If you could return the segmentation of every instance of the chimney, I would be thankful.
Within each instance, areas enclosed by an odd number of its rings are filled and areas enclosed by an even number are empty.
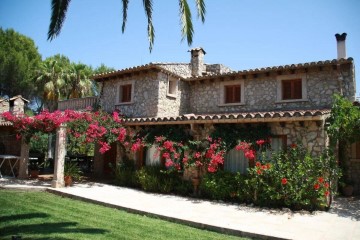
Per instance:
[[[204,55],[207,53],[200,47],[198,48],[194,48],[188,51],[192,52],[191,53],[191,70],[192,76],[202,76],[204,71],[207,69],[205,69],[204,60]]]
[[[347,34],[345,33],[340,34],[335,34],[336,39],[337,43],[337,59],[341,59],[342,58],[346,59],[346,47],[345,42]]]

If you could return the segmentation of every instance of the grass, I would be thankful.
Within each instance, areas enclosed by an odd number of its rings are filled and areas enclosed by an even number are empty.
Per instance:
[[[0,239],[9,239],[15,235],[20,236],[24,239],[117,239],[212,239],[220,240],[223,239],[246,239],[198,229],[183,225],[135,214],[131,214],[120,210],[105,207],[72,199],[62,197],[45,192],[24,191],[12,190],[0,190]]]

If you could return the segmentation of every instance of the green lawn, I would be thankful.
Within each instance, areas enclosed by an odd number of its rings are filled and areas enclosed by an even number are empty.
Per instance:
[[[5,190],[0,190],[0,239],[11,239],[11,236],[16,235],[20,236],[24,239],[218,239],[245,239],[236,237],[198,229],[187,226],[149,217],[128,213],[124,211],[62,197],[45,192]]]

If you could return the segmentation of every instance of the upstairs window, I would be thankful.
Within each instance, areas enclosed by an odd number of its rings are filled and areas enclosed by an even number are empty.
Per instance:
[[[282,100],[289,100],[298,99],[302,99],[302,79],[294,79],[292,80],[282,80]]]
[[[308,101],[307,96],[307,83],[306,74],[300,73],[296,74],[282,75],[280,75],[276,77],[277,81],[277,90],[276,103],[299,102]]]
[[[240,103],[241,101],[241,85],[239,84],[237,85],[226,85],[224,86],[225,96],[225,104],[234,103]]]
[[[232,81],[225,81],[221,82],[219,88],[219,106],[223,107],[227,106],[244,105],[245,101],[244,96],[244,81],[242,80],[236,80]]]
[[[132,85],[130,84],[126,84],[128,85],[121,85],[120,88],[120,102],[131,102],[131,97]]]
[[[167,95],[172,97],[176,97],[177,92],[178,88],[178,81],[173,79],[171,81],[169,78],[168,85]]]
[[[129,104],[133,103],[134,96],[134,81],[127,81],[119,84],[118,87],[117,100],[118,104]]]

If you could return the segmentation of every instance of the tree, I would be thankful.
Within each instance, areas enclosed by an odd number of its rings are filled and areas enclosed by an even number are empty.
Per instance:
[[[98,74],[105,73],[113,71],[115,71],[115,68],[110,67],[106,66],[103,62],[101,65],[93,70],[93,74]]]
[[[41,57],[33,40],[11,29],[4,30],[0,27],[0,96],[6,96],[11,97],[17,95],[21,95],[26,98],[31,99],[34,97],[35,92],[35,88],[32,82],[36,70],[41,61]]]
[[[48,33],[48,40],[52,40],[59,35],[66,16],[66,13],[71,0],[52,0],[52,10],[50,23]],[[188,45],[191,45],[194,31],[192,21],[192,15],[187,0],[179,0],[179,6],[181,25],[182,40],[186,37]],[[152,15],[153,8],[152,7],[152,0],[143,0],[144,9],[147,19],[148,25],[147,29],[149,42],[149,47],[150,53],[152,50],[155,36],[155,32],[153,24]],[[203,23],[205,20],[205,15],[206,9],[205,4],[205,0],[195,0],[198,16]],[[122,32],[124,33],[126,27],[127,17],[127,12],[129,0],[122,0],[122,5],[123,13]]]
[[[66,99],[75,98],[79,98],[81,97],[94,95],[93,87],[93,83],[91,79],[90,81],[90,77],[92,74],[92,69],[86,65],[81,63],[71,63],[67,76],[66,83],[64,90],[65,90],[64,94]]]
[[[37,73],[36,82],[39,87],[38,91],[42,93],[42,98],[45,105],[49,110],[49,111],[53,111],[57,109],[57,103],[62,97],[63,88],[66,84],[65,79],[67,78],[65,69],[70,67],[70,63],[69,59],[65,56],[59,54],[52,57],[47,58],[41,63]]]

